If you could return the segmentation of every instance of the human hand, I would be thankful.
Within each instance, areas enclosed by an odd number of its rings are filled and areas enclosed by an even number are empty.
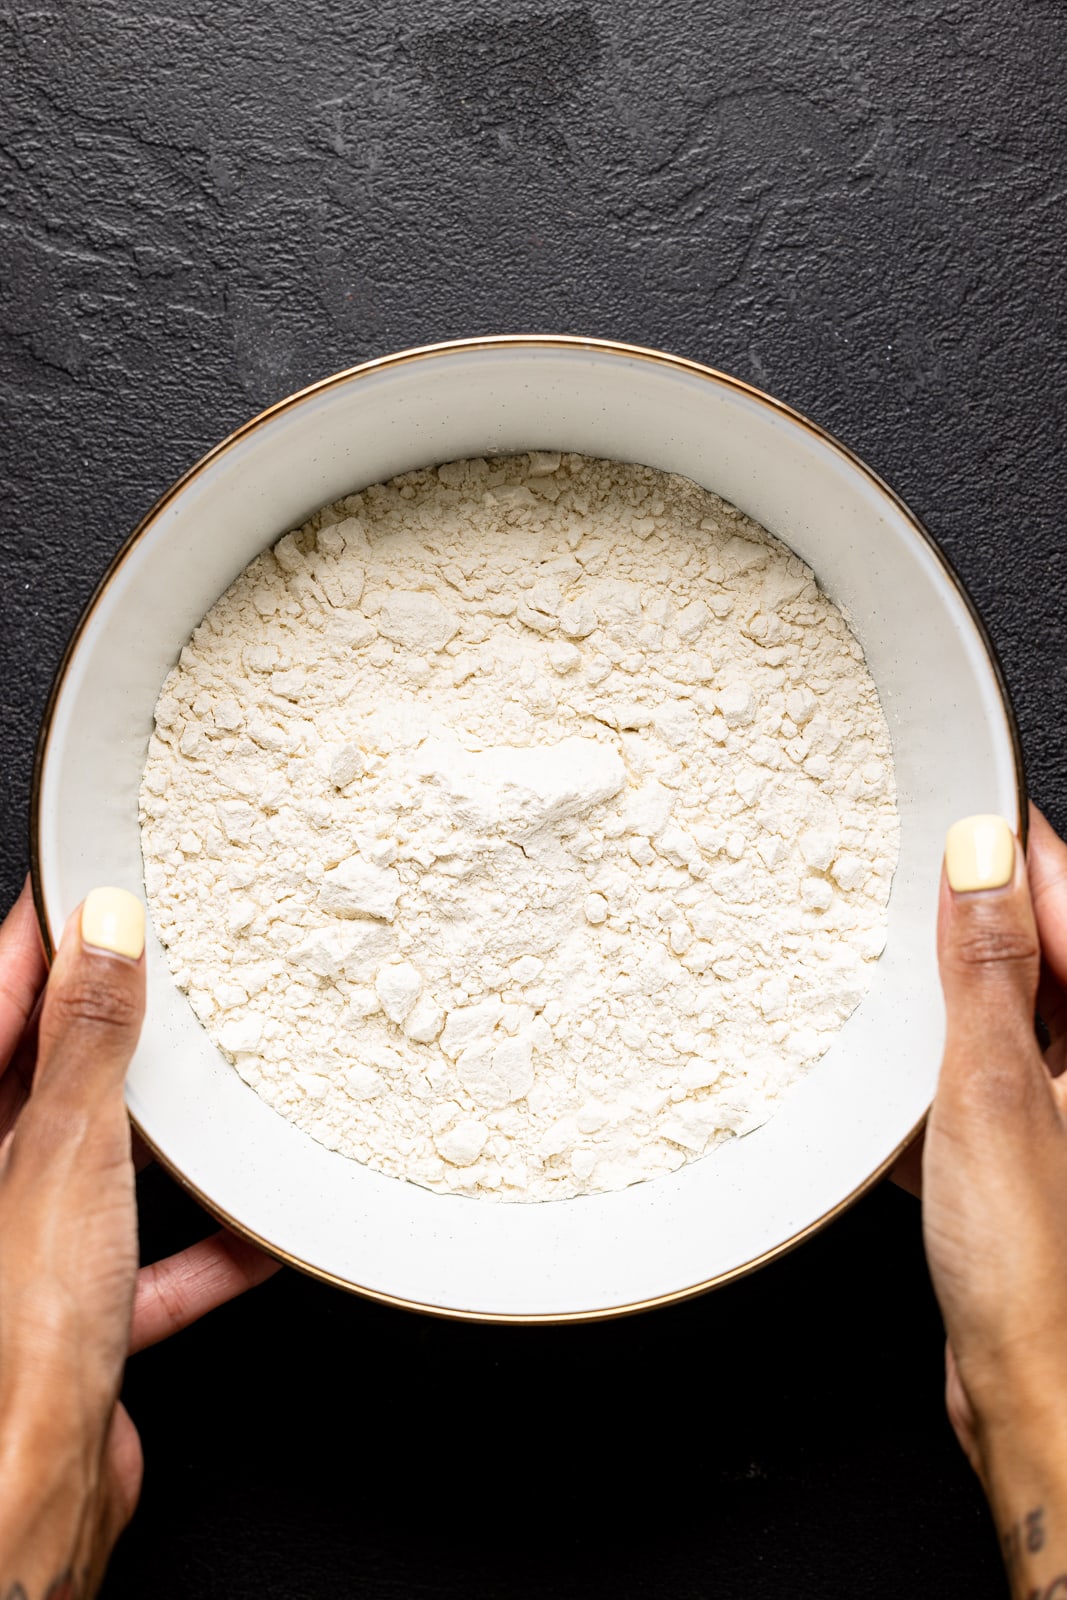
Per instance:
[[[134,1162],[122,1087],[145,1014],[144,913],[139,901],[118,891],[96,891],[70,919],[48,976],[28,886],[0,929],[0,1484],[0,1595],[21,1600],[82,1600],[95,1592],[114,1542],[134,1510],[142,1481],[142,1456],[136,1429],[118,1397],[126,1355],[167,1336],[277,1270],[278,1263],[224,1232],[138,1271]]]
[[[1032,807],[1028,865],[1005,822],[974,818],[950,831],[941,891],[937,944],[947,1012],[947,1036],[938,1090],[928,1121],[922,1163],[923,1223],[929,1265],[948,1333],[946,1398],[950,1419],[991,1500],[1015,1592],[1030,1597],[1067,1596],[1067,1078],[1061,1076],[1067,1053],[1067,848]],[[1035,1032],[1038,1009],[1052,1041],[1043,1053]]]

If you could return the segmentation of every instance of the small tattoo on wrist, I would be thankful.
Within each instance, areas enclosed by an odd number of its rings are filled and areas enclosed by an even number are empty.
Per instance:
[[[1004,1562],[1010,1577],[1017,1569],[1024,1553],[1038,1554],[1045,1546],[1044,1507],[1037,1506],[1011,1525],[1002,1535],[1001,1543]],[[1062,1599],[1067,1600],[1067,1592]]]
[[[1027,1600],[1067,1600],[1067,1571],[1054,1578],[1048,1586],[1034,1588],[1028,1593]]]
[[[43,1600],[78,1600],[85,1591],[79,1587],[72,1570],[67,1569],[53,1580],[43,1594]],[[18,1580],[2,1592],[2,1600],[30,1600],[25,1587]]]
[[[57,1577],[45,1593],[45,1600],[77,1600],[81,1592],[76,1584],[73,1572],[69,1570]]]

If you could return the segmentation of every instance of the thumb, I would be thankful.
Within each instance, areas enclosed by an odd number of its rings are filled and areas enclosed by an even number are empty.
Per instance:
[[[94,889],[68,921],[46,988],[39,1028],[38,1057],[32,1096],[23,1118],[29,1118],[47,1104],[87,1110],[121,1096],[123,1081],[139,1037],[145,1005],[144,939],[145,921],[143,905],[137,897],[119,888]]]
[[[969,1104],[985,1098],[999,1111],[1034,1092],[1048,1092],[1048,1080],[1034,1033],[1036,996],[1040,970],[1040,947],[1023,853],[1008,823],[1000,816],[978,815],[956,822],[947,835],[938,926],[938,954],[947,1015],[947,1035],[940,1091],[951,1095],[956,1088]]]

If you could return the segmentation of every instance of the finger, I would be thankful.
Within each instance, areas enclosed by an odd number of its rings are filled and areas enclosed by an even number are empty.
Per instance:
[[[123,1080],[139,1036],[145,1006],[144,939],[144,911],[140,900],[122,889],[95,889],[69,920],[49,978],[39,1024],[38,1057],[33,1090],[19,1127],[47,1113],[74,1128],[99,1105],[121,1103]]]
[[[921,1198],[922,1190],[922,1166],[925,1130],[921,1130],[907,1146],[889,1172],[889,1180],[894,1184],[916,1198]]]
[[[1067,846],[1056,834],[1038,808],[1031,804],[1028,864],[1032,900],[1043,956],[1043,970],[1038,996],[1039,1011],[1054,1040],[1062,1037],[1067,1030]]]
[[[945,1356],[945,1401],[948,1418],[959,1442],[972,1468],[987,1487],[981,1454],[977,1441],[977,1423],[974,1411],[963,1384],[953,1348],[950,1342],[946,1341]]]
[[[0,1080],[0,1148],[7,1137],[13,1130],[29,1095],[29,1090],[23,1076],[12,1068]]]
[[[142,1268],[137,1278],[130,1341],[131,1354],[162,1340],[194,1323],[203,1315],[271,1277],[282,1265],[257,1247],[223,1230],[179,1253]]]
[[[0,1142],[12,1130],[30,1093],[37,1056],[39,1024],[43,994],[38,1002],[6,1068],[0,1078]]]
[[[1053,1041],[1045,1052],[1045,1062],[1050,1075],[1055,1079],[1059,1079],[1064,1073],[1067,1068],[1067,1036],[1061,1034]]]
[[[1067,983],[1067,843],[1061,840],[1038,808],[1031,803],[1028,851],[1028,867],[1033,906],[1045,958],[1051,970],[1061,982]]]
[[[968,1108],[981,1105],[999,1115],[1041,1095],[1050,1109],[1049,1081],[1034,1033],[1034,1012],[1040,965],[1040,948],[1023,854],[1007,822],[996,816],[967,817],[948,831],[938,924],[938,955],[946,1006],[947,1032],[939,1095],[960,1096]]]
[[[32,898],[30,883],[28,878],[16,902],[0,927],[0,1073],[6,1068],[30,1020],[47,975],[47,968]]]
[[[135,1130],[131,1130],[131,1153],[135,1171],[138,1175],[151,1165],[155,1159],[151,1151],[139,1133]]]

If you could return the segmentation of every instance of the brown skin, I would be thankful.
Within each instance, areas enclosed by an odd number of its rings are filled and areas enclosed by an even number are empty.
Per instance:
[[[73,917],[48,984],[36,1041],[32,1017],[45,972],[26,894],[0,930],[0,1087],[0,1131],[14,1127],[0,1150],[0,1476],[12,1490],[0,1498],[0,1598],[20,1583],[27,1597],[94,1593],[113,1543],[135,1507],[141,1479],[141,1451],[133,1424],[117,1398],[126,1351],[153,1342],[271,1272],[275,1265],[224,1235],[138,1274],[132,1158],[121,1087],[144,1013],[144,965],[84,950]],[[947,1329],[947,1402],[950,1419],[991,1500],[1016,1596],[1067,1600],[1067,1076],[1060,1076],[1067,1058],[1067,848],[1034,810],[1028,865],[1017,849],[1014,881],[1002,890],[960,895],[942,881],[937,945],[947,1010],[947,1036],[939,1086],[924,1138],[900,1164],[899,1179],[917,1189],[921,1162],[926,1250]],[[1037,1004],[1053,1038],[1044,1055],[1034,1037]],[[36,1075],[27,1100],[28,1068],[36,1053]]]
[[[0,1374],[0,1594],[87,1596],[95,1593],[114,1542],[137,1506],[143,1466],[138,1433],[118,1397],[126,1355],[169,1335],[277,1270],[277,1263],[225,1233],[139,1271],[133,1155],[122,1084],[141,1029],[145,1004],[145,963],[85,948],[80,938],[80,909],[69,919],[51,974],[47,975],[27,887],[0,931]]]
[[[921,1169],[925,1249],[947,1329],[946,1400],[950,1420],[991,1501],[1016,1596],[1067,1595],[1067,1482],[1067,1077],[1061,1077],[1067,1050],[1067,847],[1032,807],[1028,863],[1017,846],[1013,883],[1000,890],[956,895],[942,877],[937,947],[947,1013],[947,1035],[939,1085],[922,1143],[912,1147],[894,1176],[916,1193]],[[1044,1054],[1035,1038],[1034,1017],[1038,1007],[1052,1038]]]

